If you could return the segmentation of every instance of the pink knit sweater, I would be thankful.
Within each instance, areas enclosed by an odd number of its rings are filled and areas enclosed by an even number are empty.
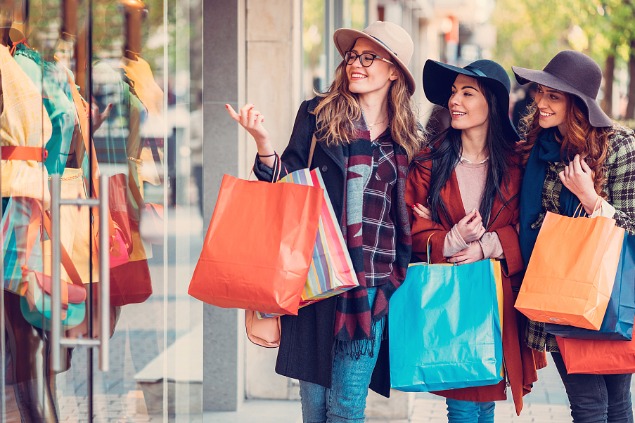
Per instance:
[[[466,159],[462,158],[455,170],[463,204],[466,214],[475,209],[479,209],[481,199],[485,186],[489,161],[487,159],[480,163],[473,163]],[[503,250],[498,235],[494,232],[486,232],[479,241],[485,258],[503,258]],[[444,244],[444,256],[449,257],[459,252],[468,247],[468,244],[464,241],[455,225],[446,236]]]

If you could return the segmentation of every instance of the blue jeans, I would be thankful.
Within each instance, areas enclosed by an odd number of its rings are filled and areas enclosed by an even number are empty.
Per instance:
[[[446,398],[446,402],[448,413],[448,423],[494,423],[494,418],[495,402],[479,402],[458,400],[449,398]]]
[[[563,382],[569,399],[572,418],[575,423],[593,423],[597,422],[606,423],[633,423],[633,415],[630,390],[632,374],[606,375],[584,374],[567,374],[566,368],[560,353],[553,352],[552,357]]]
[[[365,354],[356,359],[336,347],[333,363],[331,388],[326,388],[320,385],[300,380],[300,391],[303,419],[303,423],[363,423],[365,419],[364,414],[371,376],[376,363],[380,347],[383,325],[383,321],[378,321],[374,325],[375,340],[373,354]],[[368,292],[370,303],[372,306],[376,292],[376,288],[370,288]]]

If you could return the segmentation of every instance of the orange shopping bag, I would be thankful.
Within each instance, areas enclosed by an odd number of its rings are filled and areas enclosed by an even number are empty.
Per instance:
[[[292,184],[282,184],[242,180],[228,175],[224,175],[213,215],[205,239],[202,251],[189,286],[189,294],[200,300],[219,307],[258,310],[264,313],[297,314],[301,297],[311,262],[313,248],[316,241],[319,218],[324,198],[322,188]]]
[[[556,337],[557,342],[568,374],[618,374],[635,373],[635,338],[630,341],[588,340]]]
[[[547,212],[538,236],[514,307],[534,321],[567,325],[596,330],[600,328],[611,294],[617,270],[624,234],[624,229],[617,227],[613,219],[603,217],[591,218],[574,218]]]

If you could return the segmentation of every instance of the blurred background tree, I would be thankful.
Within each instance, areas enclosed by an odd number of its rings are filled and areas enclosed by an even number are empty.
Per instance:
[[[510,69],[512,65],[537,69],[542,69],[557,52],[564,49],[578,50],[592,57],[602,65],[606,88],[602,100],[603,109],[615,117],[633,119],[635,110],[635,26],[633,22],[635,7],[632,0],[562,0],[557,2],[544,0],[521,1],[515,0],[498,0],[493,18],[494,24],[497,28],[497,40],[496,57],[506,69]],[[614,109],[613,87],[616,81],[627,87],[625,92],[619,93],[628,99],[627,107]]]

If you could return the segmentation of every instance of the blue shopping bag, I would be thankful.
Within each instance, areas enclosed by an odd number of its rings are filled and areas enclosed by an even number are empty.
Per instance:
[[[419,263],[410,265],[404,283],[391,298],[389,307],[390,363],[391,387],[398,390],[410,392],[425,392],[496,384],[502,380],[503,355],[499,301],[497,297],[497,271],[500,280],[500,264],[491,260],[483,260],[478,262],[457,266],[452,265]]]
[[[593,330],[561,325],[546,323],[545,330],[549,333],[566,338],[607,340],[631,340],[635,315],[635,236],[625,233],[615,281],[605,315],[599,330]]]

